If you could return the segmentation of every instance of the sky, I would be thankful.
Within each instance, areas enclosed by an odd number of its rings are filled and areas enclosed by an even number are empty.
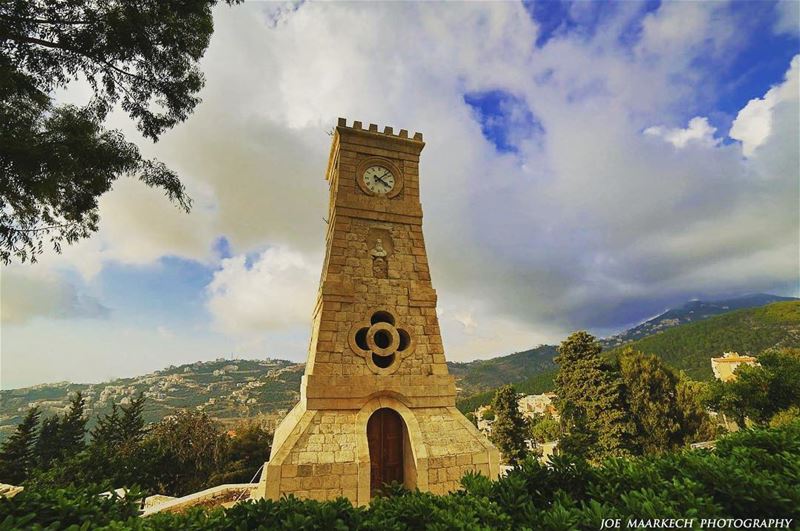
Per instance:
[[[100,232],[57,255],[49,252],[35,264],[14,264],[1,269],[0,387],[5,389],[56,381],[93,382],[142,374],[172,365],[222,357],[306,359],[310,319],[322,262],[328,189],[323,177],[336,117],[425,133],[420,173],[425,235],[446,353],[453,362],[491,357],[559,341],[576,328],[607,336],[692,298],[714,299],[756,292],[798,296],[800,272],[800,2],[544,2],[511,3],[256,3],[215,8],[215,32],[201,66],[207,81],[195,114],[154,143],[141,138],[126,115],[116,111],[108,123],[136,141],[146,156],[161,160],[179,173],[195,203],[189,215],[134,179],[121,178],[100,201]],[[86,103],[88,91],[77,83],[56,95],[60,102]]]

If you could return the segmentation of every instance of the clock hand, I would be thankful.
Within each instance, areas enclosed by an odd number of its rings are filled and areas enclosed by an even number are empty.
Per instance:
[[[374,178],[382,183],[386,186],[388,186],[390,185],[379,176],[375,175]]]

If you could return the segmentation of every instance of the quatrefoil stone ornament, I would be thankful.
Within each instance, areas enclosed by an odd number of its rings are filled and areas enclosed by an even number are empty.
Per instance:
[[[398,323],[393,313],[387,310],[379,310],[372,312],[369,320],[355,323],[352,328],[349,337],[350,346],[353,351],[364,358],[369,368],[376,374],[393,374],[399,367],[403,358],[411,354],[414,348],[414,341],[406,328]]]

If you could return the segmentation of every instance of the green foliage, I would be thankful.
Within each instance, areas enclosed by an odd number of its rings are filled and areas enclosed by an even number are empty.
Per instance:
[[[532,439],[538,443],[548,442],[557,440],[560,436],[560,423],[548,415],[537,415],[530,423],[530,434]]]
[[[496,530],[538,529],[545,530],[599,530],[602,519],[691,518],[800,518],[800,490],[796,489],[800,471],[800,423],[795,422],[778,429],[744,430],[720,439],[715,450],[685,450],[635,458],[612,458],[594,466],[582,459],[564,455],[554,457],[550,467],[528,457],[497,482],[473,473],[462,478],[462,490],[445,496],[393,488],[390,497],[375,498],[369,507],[353,507],[348,499],[320,502],[286,497],[279,501],[261,500],[240,503],[229,509],[191,510],[183,514],[158,514],[145,518],[136,518],[132,501],[106,500],[83,490],[27,491],[9,500],[0,500],[1,530],[31,527],[36,524],[54,529],[74,524],[103,529],[173,530],[195,529],[235,530],[246,529],[305,530]]]
[[[636,426],[633,449],[635,453],[642,454],[664,452],[697,440],[710,440],[715,432],[710,428],[711,422],[699,399],[705,384],[687,380],[677,375],[656,356],[643,354],[628,347],[618,357],[620,373],[624,383],[625,407]]]
[[[91,432],[92,442],[95,445],[110,447],[114,446],[121,442],[119,409],[116,403],[114,403],[110,412],[99,418],[94,428]]]
[[[35,449],[40,412],[38,408],[34,407],[29,409],[21,424],[17,426],[16,430],[0,448],[0,482],[18,485],[28,477],[36,462]]]
[[[123,441],[130,442],[140,440],[144,434],[144,421],[143,414],[145,399],[143,392],[141,392],[127,404],[121,407],[122,414],[119,420],[119,438]]]
[[[146,452],[155,462],[158,480],[156,489],[160,492],[176,496],[198,491],[205,487],[212,475],[218,472],[223,464],[227,449],[228,439],[218,423],[212,420],[205,413],[182,411],[171,418],[166,418],[151,429],[143,443]]]
[[[177,175],[159,161],[143,159],[136,145],[126,141],[121,132],[104,130],[103,124],[109,112],[117,105],[134,120],[144,137],[155,140],[166,130],[186,119],[200,101],[197,95],[205,80],[196,65],[207,48],[213,28],[211,10],[216,0],[189,2],[177,0],[152,0],[134,3],[120,1],[92,2],[85,0],[57,2],[35,0],[0,3],[0,184],[0,259],[7,264],[13,258],[34,260],[47,237],[56,250],[97,230],[98,220],[97,198],[109,189],[120,174],[134,175],[147,185],[163,189],[169,198],[188,210],[190,202]],[[86,80],[93,93],[87,106],[56,105],[51,94],[77,78]]]
[[[716,381],[710,385],[705,401],[712,409],[733,417],[740,426],[745,426],[745,418],[759,425],[766,425],[773,416],[792,407],[800,406],[800,349],[771,349],[758,356],[759,366],[740,365],[736,370],[734,379],[726,382]]]
[[[543,345],[533,349],[508,355],[485,360],[478,360],[466,363],[448,362],[448,368],[451,374],[456,377],[460,389],[463,394],[469,396],[484,392],[492,392],[486,403],[490,402],[497,387],[508,384],[521,384],[528,378],[554,369],[553,357],[557,354],[555,347],[550,345]]]
[[[211,476],[208,483],[212,485],[230,483],[246,483],[259,480],[253,476],[265,463],[269,457],[273,434],[254,422],[240,424],[235,430],[236,435],[229,441],[220,471]]]
[[[800,407],[793,406],[786,410],[776,413],[769,422],[770,427],[779,428],[791,424],[800,420]]]
[[[527,423],[518,408],[518,396],[512,386],[507,385],[498,389],[492,404],[492,409],[495,414],[495,420],[492,426],[491,440],[497,446],[506,462],[513,465],[517,464],[523,460],[528,452],[525,441],[528,430]]]
[[[690,380],[682,373],[675,388],[675,398],[681,413],[681,420],[684,439],[684,443],[700,442],[713,440],[722,434],[721,429],[708,413],[703,400],[708,392],[709,383]]]
[[[39,467],[46,468],[61,455],[60,439],[59,435],[60,429],[60,422],[58,416],[53,416],[43,419],[35,447],[35,454]]]
[[[693,323],[686,324],[649,336],[629,345],[636,350],[658,356],[671,367],[685,372],[689,377],[699,380],[714,380],[709,358],[720,356],[725,352],[734,351],[741,353],[758,353],[774,347],[800,347],[800,335],[797,331],[800,320],[800,301],[787,301],[774,303],[763,307],[738,310]],[[618,354],[621,349],[610,351],[612,355]]]
[[[121,408],[113,405],[110,412],[98,420],[89,445],[69,449],[62,446],[63,433],[81,433],[80,415],[83,399],[77,395],[73,400],[73,406],[63,417],[51,417],[43,420],[38,443],[33,447],[37,466],[25,481],[26,488],[51,490],[100,483],[110,488],[137,487],[148,493],[157,493],[178,496],[222,483],[249,482],[268,458],[272,435],[255,423],[244,424],[237,428],[235,438],[229,438],[221,425],[201,413],[183,411],[147,429],[142,420],[145,400],[141,394]],[[24,456],[18,459],[19,452],[8,452],[6,461],[0,461],[0,470],[26,470]],[[35,418],[32,423],[35,430]]]
[[[554,386],[553,382],[557,369],[534,374],[517,383],[512,384],[514,388],[518,393],[527,394],[537,394],[553,390]],[[490,404],[497,390],[495,389],[489,391],[481,392],[460,400],[456,404],[458,409],[465,414],[475,410],[482,406]]]
[[[291,409],[298,399],[303,365],[283,360],[260,360],[227,359],[219,361],[201,362],[174,367],[139,377],[119,379],[99,384],[83,384],[57,383],[19,389],[0,390],[0,444],[21,420],[17,412],[28,408],[28,404],[46,401],[51,403],[42,406],[42,416],[47,417],[48,411],[66,406],[71,395],[77,391],[98,395],[110,387],[111,394],[119,399],[113,388],[126,387],[135,389],[135,394],[166,383],[170,376],[179,376],[170,379],[162,399],[145,401],[142,415],[145,423],[155,423],[181,409],[193,409],[202,404],[203,410],[211,417],[227,425],[235,423],[241,419],[261,417],[265,424],[276,419],[279,411]],[[111,412],[111,401],[107,405],[96,402],[87,405],[87,427],[93,429],[101,417]],[[247,390],[247,397],[256,399],[256,404],[243,404],[232,393],[248,383],[259,384]],[[215,376],[212,372],[232,364],[237,365],[239,369]]]
[[[578,331],[569,336],[558,348],[559,355],[554,359],[560,368],[555,380],[555,392],[558,397],[558,408],[565,431],[559,446],[563,451],[595,460],[605,457],[628,455],[632,446],[635,427],[626,412],[622,394],[623,383],[616,371],[607,365],[601,357],[601,347],[589,333]]]
[[[138,515],[140,495],[135,491],[129,492],[125,498],[121,499],[113,493],[107,497],[98,495],[104,488],[91,486],[79,488],[35,489],[26,489],[10,499],[0,497],[0,531],[23,529],[30,529],[37,525],[39,529],[66,529],[73,525],[77,529],[92,529],[118,522],[125,521]]]
[[[54,461],[63,458],[69,458],[79,453],[85,446],[86,420],[84,416],[85,400],[81,392],[77,392],[73,396],[67,411],[61,416],[53,416],[43,419],[35,449],[36,459],[40,468],[45,469],[50,467]]]
[[[638,453],[650,453],[661,452],[677,447],[683,443],[681,420],[681,413],[677,403],[675,390],[678,378],[656,357],[651,355],[645,355],[628,348],[619,357],[620,373],[624,383],[627,409],[637,427],[634,439],[634,446]]]
[[[69,456],[75,455],[83,449],[85,445],[86,426],[85,409],[85,400],[81,392],[77,392],[73,397],[67,411],[61,419],[59,428],[60,446],[62,455]]]

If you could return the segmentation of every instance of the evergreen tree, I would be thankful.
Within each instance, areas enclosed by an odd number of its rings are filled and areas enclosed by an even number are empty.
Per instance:
[[[676,399],[680,412],[684,444],[713,440],[717,435],[716,423],[712,420],[703,404],[703,399],[708,393],[708,383],[690,380],[682,373],[676,386]]]
[[[627,347],[619,356],[620,374],[625,386],[625,399],[628,410],[636,426],[636,431],[633,449],[635,453],[646,454],[668,451],[682,444],[684,436],[681,411],[676,394],[677,376],[655,356],[641,353]]]
[[[81,392],[77,392],[70,401],[69,407],[60,422],[59,434],[61,441],[61,455],[66,456],[71,456],[76,454],[82,450],[85,446],[86,420],[84,416],[85,408],[85,400]]]
[[[35,464],[35,448],[40,412],[37,406],[29,409],[21,424],[17,426],[14,432],[3,444],[0,448],[0,482],[18,485],[26,480]]]
[[[583,331],[572,333],[559,347],[555,361],[560,367],[555,379],[555,391],[558,396],[562,422],[566,435],[561,438],[561,449],[568,452],[573,451],[590,459],[597,460],[607,456],[624,456],[629,454],[635,428],[624,408],[621,377],[603,361],[601,355],[602,348],[591,335]]]
[[[528,452],[525,440],[528,432],[528,425],[518,408],[518,396],[511,384],[499,388],[493,400],[492,408],[496,415],[492,428],[491,438],[502,454],[505,461],[511,465],[516,465],[524,459]]]
[[[41,426],[38,439],[36,443],[35,452],[39,468],[45,469],[49,468],[54,460],[56,460],[61,454],[60,434],[61,422],[57,416],[50,416],[43,420]]]
[[[123,441],[139,441],[143,437],[144,431],[144,426],[143,411],[145,399],[142,391],[127,405],[122,407],[122,415],[119,421],[120,427],[120,435]]]
[[[92,440],[92,444],[96,446],[109,447],[113,447],[122,441],[120,423],[119,409],[115,403],[113,403],[111,412],[106,414],[99,418],[94,428],[91,432]]]

